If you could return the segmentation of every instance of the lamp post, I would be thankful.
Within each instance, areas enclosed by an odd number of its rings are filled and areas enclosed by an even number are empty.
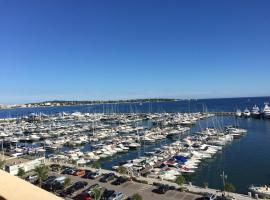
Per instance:
[[[227,176],[224,172],[224,170],[221,175],[220,175],[222,179],[223,185],[223,190],[225,196],[225,187]]]
[[[4,156],[3,143],[4,140],[2,138],[1,142],[1,146],[2,154],[2,158],[4,161]]]

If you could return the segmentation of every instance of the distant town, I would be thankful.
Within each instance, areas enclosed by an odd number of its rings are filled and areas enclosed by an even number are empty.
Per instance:
[[[102,100],[82,101],[69,101],[61,100],[47,101],[34,103],[18,104],[10,104],[8,105],[0,104],[0,109],[4,109],[23,108],[42,107],[46,107],[65,106],[84,105],[104,104],[126,103],[137,103],[156,102],[163,102],[176,101],[180,101],[180,99],[160,98],[151,98],[149,99],[139,99],[119,100]]]

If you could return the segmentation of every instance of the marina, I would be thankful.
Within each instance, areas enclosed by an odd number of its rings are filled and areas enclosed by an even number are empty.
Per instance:
[[[45,156],[53,162],[59,162],[68,163],[80,166],[85,166],[98,161],[104,169],[115,170],[120,166],[126,167],[129,174],[163,180],[174,181],[177,176],[181,174],[194,185],[203,186],[207,183],[210,188],[222,189],[222,182],[219,175],[224,171],[228,176],[228,181],[233,183],[236,187],[236,191],[246,195],[251,185],[268,185],[267,176],[269,164],[265,159],[265,153],[256,153],[260,151],[265,151],[268,139],[269,121],[255,118],[236,118],[232,115],[224,116],[214,116],[213,114],[199,113],[105,113],[72,112],[68,113],[62,112],[51,115],[40,113],[25,115],[19,119],[2,119],[0,132],[4,149],[9,155],[18,156],[25,154],[35,156]],[[260,161],[265,168],[256,176],[252,176],[255,164]],[[254,158],[254,165],[250,164],[249,158]]]

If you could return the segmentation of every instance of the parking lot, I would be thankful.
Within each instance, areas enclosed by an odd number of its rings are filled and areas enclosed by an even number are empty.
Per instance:
[[[110,182],[106,183],[99,182],[99,178],[95,179],[96,180],[89,179],[85,179],[77,176],[69,175],[63,175],[70,178],[72,182],[81,181],[85,181],[89,184],[87,185],[89,186],[97,183],[98,184],[104,188],[121,192],[125,195],[125,198],[131,196],[135,193],[136,193],[140,194],[143,198],[145,200],[165,200],[163,199],[174,200],[176,199],[181,200],[193,200],[199,197],[201,197],[200,196],[193,194],[184,192],[180,192],[175,190],[170,190],[164,194],[157,194],[152,192],[152,190],[156,188],[155,186],[139,183],[133,181],[129,181],[123,184],[118,186],[116,185],[112,185]],[[82,191],[84,189],[81,189],[73,194],[71,197],[67,197],[66,199],[71,199]],[[62,176],[62,174],[57,173],[53,173],[50,175],[58,176]]]

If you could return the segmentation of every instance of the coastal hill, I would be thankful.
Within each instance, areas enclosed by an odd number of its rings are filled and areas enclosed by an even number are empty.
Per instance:
[[[0,105],[0,109],[18,108],[33,107],[40,107],[47,106],[45,107],[61,106],[65,106],[84,105],[105,104],[109,104],[128,103],[137,103],[156,102],[166,102],[179,101],[180,99],[160,98],[151,98],[147,99],[136,99],[116,100],[85,100],[79,101],[61,100],[57,100],[40,102],[32,103],[21,104],[11,105]]]

